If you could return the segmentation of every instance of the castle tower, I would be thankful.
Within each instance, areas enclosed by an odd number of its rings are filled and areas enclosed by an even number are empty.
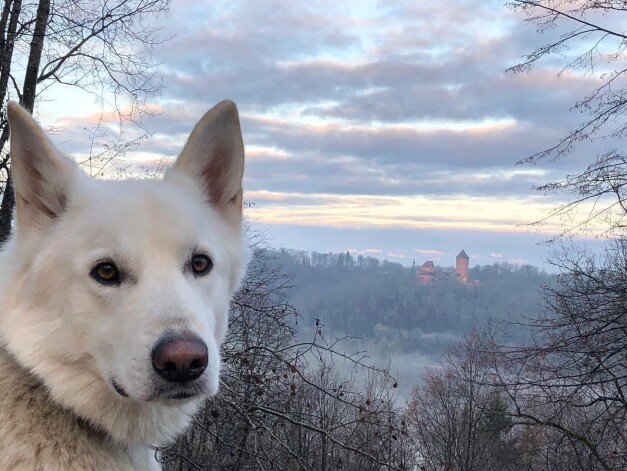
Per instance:
[[[468,282],[468,276],[469,258],[463,249],[456,257],[456,267],[455,269],[457,277],[463,282],[466,283]]]
[[[435,267],[433,261],[427,261],[419,269],[416,274],[417,280],[419,284],[430,284],[434,281],[435,275]]]

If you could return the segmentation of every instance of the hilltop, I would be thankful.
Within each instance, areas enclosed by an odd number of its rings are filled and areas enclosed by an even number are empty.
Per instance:
[[[503,263],[468,268],[468,278],[478,282],[471,285],[459,282],[455,267],[434,267],[436,272],[451,274],[436,283],[421,283],[417,266],[405,267],[398,263],[379,260],[373,257],[353,256],[349,253],[310,253],[296,250],[278,249],[271,251],[271,255],[292,277],[292,285],[287,294],[291,302],[302,314],[301,324],[302,330],[316,322],[320,323],[329,335],[341,335],[347,333],[383,345],[399,353],[419,350],[428,354],[441,352],[475,328],[484,329],[489,322],[516,321],[535,315],[542,309],[539,288],[551,282],[552,276],[534,266]],[[511,335],[522,339],[524,332],[513,328]]]

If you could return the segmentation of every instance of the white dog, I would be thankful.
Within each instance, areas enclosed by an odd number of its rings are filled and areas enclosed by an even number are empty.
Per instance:
[[[204,399],[218,391],[220,363],[219,348],[225,336],[230,298],[240,285],[244,273],[247,252],[242,234],[242,183],[244,152],[236,106],[224,101],[208,112],[195,127],[180,155],[162,181],[105,181],[88,179],[73,161],[57,152],[30,114],[13,102],[9,105],[12,169],[16,200],[16,230],[0,256],[0,470],[133,470],[158,469],[151,447],[169,442],[184,430]]]

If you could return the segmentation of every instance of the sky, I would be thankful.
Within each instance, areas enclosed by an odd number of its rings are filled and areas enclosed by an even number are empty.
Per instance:
[[[246,149],[245,199],[249,206],[246,213],[274,246],[306,250],[363,253],[406,264],[431,260],[446,267],[454,264],[455,255],[464,248],[474,265],[501,262],[543,264],[548,250],[542,243],[563,229],[558,221],[550,221],[538,230],[528,227],[560,202],[559,197],[538,193],[531,188],[583,168],[597,150],[591,146],[578,148],[567,160],[516,166],[517,161],[554,144],[582,118],[570,107],[599,83],[598,78],[560,72],[560,62],[548,59],[528,73],[514,74],[505,70],[558,32],[540,35],[500,1],[349,0],[211,0],[173,0],[169,14],[160,20],[164,36],[173,38],[154,48],[164,88],[150,105],[155,115],[143,125],[154,134],[126,159],[134,165],[175,157],[193,126],[203,113],[222,99],[233,99],[238,105]],[[78,100],[71,90],[39,107],[40,120],[55,130],[53,139],[62,150],[75,155],[87,149],[84,130],[93,121],[98,105],[90,98]],[[58,106],[60,99],[72,100],[73,106]]]

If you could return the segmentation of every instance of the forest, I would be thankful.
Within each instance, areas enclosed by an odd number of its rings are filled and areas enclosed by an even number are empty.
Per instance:
[[[615,241],[602,256],[570,249],[562,253],[562,273],[553,277],[531,267],[502,264],[475,268],[471,275],[482,281],[479,286],[416,286],[411,268],[371,260],[362,267],[338,265],[339,255],[326,254],[327,263],[310,263],[301,251],[275,250],[257,244],[246,283],[234,301],[229,333],[224,348],[224,371],[220,394],[209,402],[186,436],[157,454],[167,470],[233,469],[244,470],[517,470],[615,470],[627,468],[627,441],[625,435],[625,341],[624,302],[627,283],[627,241]],[[471,292],[474,300],[458,328],[453,325],[454,312],[447,313],[452,323],[441,325],[456,333],[436,365],[425,370],[406,398],[399,395],[399,380],[387,368],[376,364],[362,351],[347,349],[348,336],[324,334],[323,309],[326,290],[349,299],[342,304],[353,311],[370,287],[374,291],[361,319],[337,324],[347,327],[359,325],[363,335],[377,335],[377,323],[383,317],[400,332],[414,332],[410,322],[400,321],[405,314],[424,327],[423,337],[439,324],[419,323],[425,319],[410,309],[411,300],[429,299],[434,305],[444,298],[453,309]],[[504,338],[492,327],[486,306],[493,300],[508,309],[509,325],[530,330],[523,343]],[[300,299],[292,283],[308,279],[318,280],[311,300],[314,310],[302,316],[291,301]],[[533,294],[532,283],[547,281],[525,305],[537,308],[535,317],[526,317],[522,303],[525,290]],[[407,336],[402,341],[418,355],[421,340]],[[469,318],[485,323],[464,333]],[[391,299],[394,303],[378,317],[375,306],[387,306]],[[310,337],[298,333],[303,328],[310,331]],[[391,297],[380,285],[393,290]],[[355,279],[365,284],[358,290]]]
[[[507,323],[507,331],[512,340],[523,341],[527,333],[523,326],[525,319],[536,317],[542,309],[539,287],[551,284],[552,276],[534,266],[503,263],[470,267],[469,278],[480,282],[474,286],[458,282],[454,275],[454,267],[437,267],[438,271],[450,273],[448,279],[426,285],[418,283],[416,277],[417,266],[408,267],[374,257],[352,256],[350,252],[335,254],[278,249],[269,251],[268,255],[291,276],[291,285],[286,295],[301,314],[304,325],[313,325],[317,320],[331,336],[349,335],[375,341],[397,353],[419,351],[425,353],[441,353],[475,329],[484,330],[491,324],[495,329]]]

